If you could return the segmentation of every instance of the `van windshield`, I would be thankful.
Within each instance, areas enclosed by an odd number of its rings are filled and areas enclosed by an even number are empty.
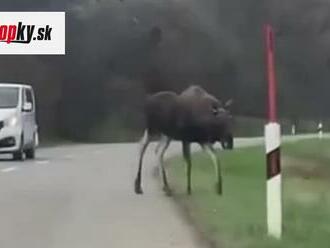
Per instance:
[[[19,89],[14,87],[0,87],[0,108],[16,108],[18,104],[19,94]]]

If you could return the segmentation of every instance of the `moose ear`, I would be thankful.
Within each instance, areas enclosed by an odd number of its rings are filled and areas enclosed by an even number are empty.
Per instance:
[[[226,108],[230,107],[233,103],[233,99],[230,99],[226,101],[224,105],[225,109]]]

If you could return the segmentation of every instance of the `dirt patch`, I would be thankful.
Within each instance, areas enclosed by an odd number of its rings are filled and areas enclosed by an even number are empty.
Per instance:
[[[171,193],[170,197],[173,201],[176,209],[184,219],[189,226],[192,227],[195,236],[194,236],[196,243],[201,246],[199,247],[212,248],[216,248],[218,247],[216,241],[210,238],[208,234],[204,229],[202,225],[196,221],[193,215],[190,204],[187,200],[186,197],[188,196],[181,195],[186,193],[184,193],[180,194],[175,191],[175,185],[171,185]],[[161,172],[159,167],[154,167],[153,171],[152,172],[152,176],[158,178],[156,177],[161,178]],[[171,171],[170,170],[168,174],[172,177],[174,175],[171,175]],[[165,163],[165,166],[168,166],[169,163]],[[158,189],[161,191],[161,187]],[[162,185],[161,183],[160,186]]]
[[[212,238],[210,234],[206,231],[205,226],[201,223],[197,221],[191,208],[190,204],[182,195],[174,193],[172,198],[177,205],[179,210],[189,224],[194,227],[197,237],[200,243],[209,248],[218,248],[220,245],[216,240]]]
[[[283,157],[282,162],[283,168],[285,173],[293,177],[296,177],[305,179],[322,180],[326,180],[328,181],[330,177],[330,167],[324,164],[315,162],[316,161],[306,159],[302,159],[291,157]]]

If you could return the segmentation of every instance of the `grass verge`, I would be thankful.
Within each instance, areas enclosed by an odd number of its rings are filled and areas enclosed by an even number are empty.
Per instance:
[[[283,208],[284,234],[281,242],[266,236],[266,227],[265,158],[263,146],[243,148],[232,151],[221,151],[221,158],[224,183],[224,195],[220,197],[215,192],[215,177],[211,160],[203,153],[196,153],[193,158],[193,193],[190,197],[185,194],[186,179],[184,162],[180,156],[169,160],[172,186],[175,192],[175,198],[197,227],[216,247],[229,248],[243,248],[288,247],[293,248],[330,247],[330,140],[321,141],[314,139],[308,140],[285,144],[282,148],[283,159],[282,163],[283,169]]]

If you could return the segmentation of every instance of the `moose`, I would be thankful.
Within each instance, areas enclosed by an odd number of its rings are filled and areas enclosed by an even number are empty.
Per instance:
[[[231,125],[232,117],[228,108],[232,103],[231,99],[224,104],[215,97],[208,93],[201,87],[197,85],[192,85],[185,90],[179,95],[170,91],[164,91],[151,95],[147,98],[144,110],[145,114],[146,128],[143,136],[140,142],[140,148],[138,170],[135,182],[135,194],[142,194],[143,192],[141,184],[143,157],[152,137],[157,136],[161,137],[158,147],[157,158],[158,164],[161,169],[163,184],[163,189],[166,194],[171,195],[171,190],[169,186],[163,160],[164,155],[172,139],[177,140],[182,142],[183,155],[187,168],[187,193],[191,195],[191,171],[192,167],[190,143],[197,142],[209,155],[215,167],[217,183],[216,189],[218,194],[222,195],[222,177],[221,173],[220,162],[215,152],[213,145],[216,142],[220,142],[223,148],[228,149],[232,149],[233,145],[233,138]]]

